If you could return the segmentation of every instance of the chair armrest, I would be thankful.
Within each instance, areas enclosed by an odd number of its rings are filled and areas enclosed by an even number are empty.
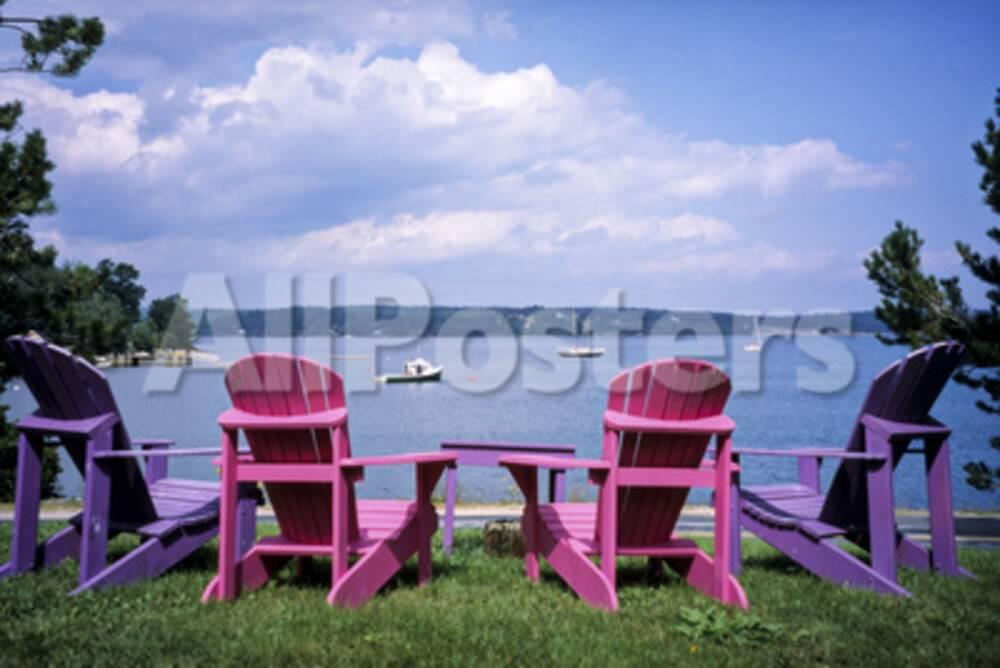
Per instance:
[[[341,408],[308,414],[289,416],[270,416],[254,414],[235,408],[230,408],[221,414],[218,419],[219,425],[225,429],[242,429],[247,431],[313,429],[332,428],[346,424],[348,412],[346,408]]]
[[[598,485],[603,489],[608,480],[611,467],[608,461],[600,460],[588,460],[539,455],[513,455],[501,457],[497,462],[501,465],[507,467],[524,496],[529,507],[538,503],[537,468],[562,469],[588,469],[588,477],[591,483]]]
[[[176,450],[110,450],[96,453],[92,456],[96,459],[116,459],[139,458],[169,457],[184,456],[220,456],[220,449],[178,449]]]
[[[951,435],[951,430],[932,418],[930,423],[903,423],[873,416],[869,414],[863,414],[860,419],[865,428],[891,439],[900,437],[909,438],[924,438],[935,436],[946,438]]]
[[[109,412],[97,416],[75,420],[66,420],[33,415],[26,416],[17,421],[18,430],[55,434],[66,434],[82,436],[91,436],[118,423],[121,419],[117,413]]]
[[[574,456],[577,448],[573,445],[565,444],[526,442],[494,441],[449,440],[441,441],[441,450],[497,451],[506,451],[506,454],[530,454],[549,455],[554,454]]]
[[[880,461],[886,459],[885,455],[825,448],[811,448],[791,450],[747,448],[737,448],[732,451],[734,455],[805,457],[832,458]]]
[[[602,460],[574,459],[541,455],[537,456],[527,455],[512,455],[499,458],[499,463],[504,466],[510,467],[514,466],[540,468],[559,469],[578,469],[583,468],[600,471],[609,470],[611,465],[606,461]]]
[[[432,452],[434,453],[410,453],[394,455],[359,457],[346,458],[340,462],[342,468],[361,468],[367,466],[400,465],[411,464],[421,465],[428,464],[442,464],[454,465],[457,456],[453,453]]]
[[[730,434],[735,428],[735,422],[727,416],[722,415],[688,420],[662,420],[630,415],[616,411],[609,410],[604,413],[604,426],[610,429],[623,432],[661,433],[689,435],[723,435]]]

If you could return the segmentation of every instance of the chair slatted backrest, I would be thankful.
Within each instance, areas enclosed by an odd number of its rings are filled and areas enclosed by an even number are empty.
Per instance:
[[[13,336],[6,340],[5,349],[38,404],[37,416],[60,420],[77,420],[110,413],[119,415],[119,421],[114,430],[113,449],[127,450],[131,448],[131,442],[106,376],[88,362],[59,347],[35,338]],[[156,513],[140,468],[134,459],[120,459],[108,463],[111,479],[111,519],[123,521],[148,521],[156,518]],[[81,475],[85,475],[85,447],[82,441],[63,438],[63,443]]]
[[[920,348],[885,368],[871,383],[860,413],[900,422],[921,423],[929,418],[929,412],[961,360],[965,348],[957,342],[942,342]],[[865,465],[859,461],[843,460],[832,481],[820,518],[825,522],[841,526],[863,526],[867,521],[867,488],[865,478]],[[861,452],[865,450],[865,431],[858,417],[846,447],[848,451]],[[894,468],[903,452],[896,452],[892,464]]]
[[[731,384],[725,374],[707,362],[684,359],[670,359],[643,364],[621,373],[612,380],[607,409],[652,419],[687,420],[721,415],[731,390]],[[689,492],[689,488],[651,488],[623,487],[618,490],[618,545],[623,547],[652,545],[670,538]],[[711,436],[627,433],[621,435],[616,461],[616,467],[695,468],[700,465],[710,441]]]
[[[292,416],[320,412],[345,407],[345,399],[342,379],[329,368],[307,359],[281,354],[255,354],[239,360],[230,367],[225,376],[226,387],[235,408],[260,416]],[[330,544],[332,540],[332,491],[330,483],[266,483],[265,487],[283,535],[292,542],[303,544]],[[251,431],[246,434],[249,447],[257,463],[333,464],[333,439],[331,429],[288,431]],[[356,538],[356,515],[352,489],[349,496],[351,524],[349,535]],[[345,425],[344,437],[338,459],[350,456],[350,449]]]

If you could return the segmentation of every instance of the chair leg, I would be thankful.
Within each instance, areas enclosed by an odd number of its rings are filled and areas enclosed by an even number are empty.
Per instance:
[[[349,547],[348,529],[349,523],[349,509],[348,504],[350,483],[347,479],[344,471],[340,470],[331,487],[333,511],[331,515],[332,524],[331,533],[332,539],[331,560],[331,592],[337,588],[348,571]],[[332,593],[328,601],[332,604]]]
[[[108,521],[110,517],[111,493],[111,478],[105,466],[91,457],[87,457],[87,479],[84,486],[83,501],[83,523],[80,528],[81,533],[80,544],[80,582],[81,586],[102,571],[107,564],[108,548]]]
[[[957,562],[957,557],[950,473],[949,448],[947,440],[943,440],[936,443],[929,441],[925,443],[925,460],[932,549],[931,553],[933,569],[939,572],[951,575],[958,575],[962,574]]]
[[[236,453],[238,440],[236,431],[223,430],[221,439],[222,461],[222,476],[220,492],[218,574],[219,584],[216,594],[222,600],[232,600],[237,594],[236,554],[237,550],[237,497],[238,493],[236,476],[238,464]]]
[[[431,543],[436,524],[436,513],[431,501],[435,476],[423,466],[416,466],[417,507],[417,524],[418,582],[421,587],[431,581],[432,571],[432,548]]]
[[[613,468],[606,472],[604,481],[600,486],[597,523],[600,536],[600,554],[601,570],[613,592],[616,592],[617,527],[618,519],[618,512],[617,508],[618,492],[616,473]],[[615,453],[618,446],[619,437],[617,432],[605,428],[604,433],[602,451],[606,453]]]
[[[718,438],[717,455],[715,465],[715,480],[714,537],[715,541],[713,562],[714,572],[715,596],[724,603],[733,603],[729,586],[732,555],[732,536],[731,524],[733,505],[732,492],[731,439],[727,436]]]
[[[538,533],[540,521],[538,511],[537,492],[538,482],[537,471],[533,470],[528,474],[524,474],[523,484],[526,502],[522,516],[522,531],[525,542],[525,560],[524,565],[526,577],[533,582],[538,582],[540,575],[540,568],[538,554]]]
[[[106,567],[108,534],[110,511],[110,494],[111,480],[107,465],[94,458],[94,454],[110,450],[112,446],[113,431],[108,429],[101,433],[95,434],[87,444],[87,454],[85,470],[84,508],[81,529],[81,540],[79,582],[81,586],[91,580]]]
[[[35,567],[42,470],[42,443],[29,437],[21,432],[18,441],[18,454],[15,499],[15,511],[10,561],[0,568],[0,578],[26,572]]]
[[[444,553],[450,555],[452,550],[453,538],[454,517],[457,491],[457,467],[450,467],[446,472],[446,495],[445,514],[443,538],[443,549]]]
[[[868,538],[872,569],[881,576],[892,583],[896,583],[896,536],[892,472],[892,445],[886,440],[868,432],[865,439],[869,439],[868,450],[873,453],[886,454],[886,459],[880,463],[870,465],[866,474],[868,501]]]
[[[601,571],[613,591],[616,591],[617,512],[616,508],[617,494],[617,488],[613,480],[606,480],[600,491],[600,506],[598,516],[598,525],[600,529],[600,553]],[[614,472],[608,472],[608,478],[612,477]]]
[[[742,567],[741,524],[742,504],[740,490],[740,474],[737,472],[732,474],[731,495],[729,512],[730,532],[730,573],[734,576],[740,575]],[[739,456],[734,454],[733,459],[734,464],[739,465]]]

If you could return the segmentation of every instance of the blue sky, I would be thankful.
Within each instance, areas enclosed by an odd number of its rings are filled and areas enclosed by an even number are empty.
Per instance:
[[[3,75],[0,97],[25,99],[29,124],[45,129],[54,159],[58,215],[33,223],[36,235],[72,259],[92,262],[107,255],[137,265],[153,296],[178,290],[190,272],[218,271],[231,275],[241,304],[260,305],[267,272],[402,272],[419,278],[438,304],[594,304],[619,289],[632,306],[762,310],[872,307],[877,299],[860,262],[899,218],[917,227],[927,239],[925,263],[938,274],[963,273],[952,245],[957,238],[982,246],[993,215],[983,206],[969,144],[980,137],[999,81],[998,3],[815,3],[255,2],[13,2],[7,12],[98,14],[110,29],[105,46],[77,81]],[[0,41],[0,57],[15,58],[15,43]]]

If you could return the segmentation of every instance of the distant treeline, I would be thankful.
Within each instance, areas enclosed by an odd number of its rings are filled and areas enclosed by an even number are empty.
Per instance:
[[[221,310],[209,309],[201,314],[193,313],[198,325],[198,337],[225,336],[313,336],[334,335],[401,337],[464,335],[477,330],[490,335],[512,332],[517,335],[571,335],[575,315],[577,333],[593,333],[598,335],[620,331],[628,335],[670,334],[683,336],[686,330],[744,335],[753,333],[753,315],[716,312],[630,308],[615,308],[473,307],[438,306],[424,307],[380,305],[378,306],[295,307],[277,309]],[[760,319],[761,332],[834,333],[867,333],[886,332],[885,327],[871,311],[793,315],[766,315]]]

